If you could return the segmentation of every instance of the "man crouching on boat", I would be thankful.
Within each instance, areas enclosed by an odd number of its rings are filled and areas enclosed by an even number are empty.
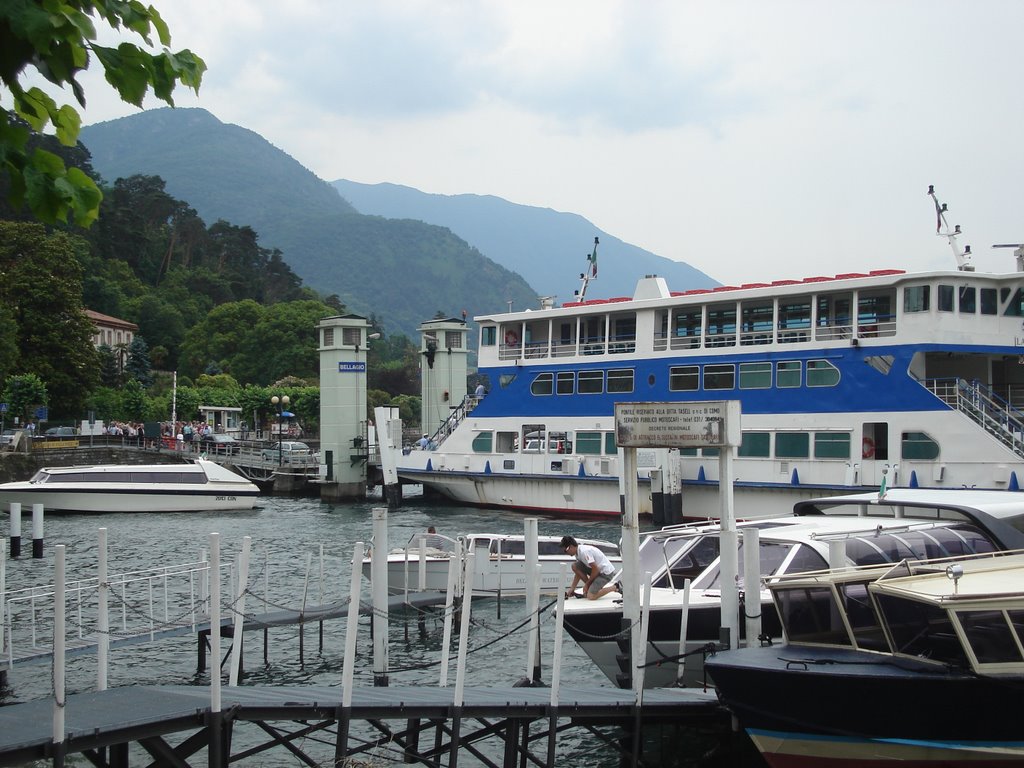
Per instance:
[[[614,567],[606,555],[597,547],[586,544],[580,544],[571,536],[562,536],[560,543],[563,550],[575,559],[572,566],[574,577],[565,597],[573,597],[577,584],[582,582],[584,596],[591,601],[618,589],[617,585],[609,586],[609,582],[614,573]]]

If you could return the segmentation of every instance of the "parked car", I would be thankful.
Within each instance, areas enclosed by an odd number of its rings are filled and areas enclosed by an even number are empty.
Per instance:
[[[79,435],[77,428],[69,426],[55,426],[47,429],[44,434],[47,437],[73,437]]]
[[[200,439],[199,443],[201,451],[218,455],[237,455],[241,449],[238,442],[232,435],[213,433],[204,436]]]
[[[16,430],[12,429],[5,429],[0,436],[0,445],[5,447],[11,445],[14,441]]]
[[[267,447],[262,450],[262,457],[264,461],[278,461],[279,457],[282,463],[297,462],[308,462],[312,460],[313,454],[310,448],[306,443],[295,441],[283,441],[279,446]]]

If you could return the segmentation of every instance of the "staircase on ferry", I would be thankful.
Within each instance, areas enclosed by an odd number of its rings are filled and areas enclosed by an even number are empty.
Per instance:
[[[926,379],[923,384],[946,404],[964,414],[1020,457],[1024,459],[1024,414],[986,385],[976,380],[969,380],[961,378]]]

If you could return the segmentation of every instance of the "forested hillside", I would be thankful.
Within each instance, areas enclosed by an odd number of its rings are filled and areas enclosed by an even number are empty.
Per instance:
[[[598,278],[588,285],[587,296],[593,298],[606,298],[632,294],[639,278],[650,273],[664,277],[673,290],[714,287],[720,283],[689,265],[658,256],[602,231],[580,215],[516,204],[494,196],[429,194],[408,187],[386,183],[372,185],[343,180],[332,182],[343,197],[362,213],[388,217],[414,219],[448,228],[495,262],[514,269],[540,293],[568,301],[579,286],[578,274],[586,267],[585,254],[590,253],[594,237],[600,237]]]
[[[94,167],[107,182],[140,173],[164,178],[168,194],[188,202],[202,218],[212,223],[222,218],[253,230],[261,247],[280,250],[282,258],[307,285],[324,295],[337,294],[351,311],[377,318],[387,331],[415,337],[415,327],[440,312],[449,317],[466,310],[470,315],[504,308],[511,299],[516,307],[535,306],[537,294],[519,275],[498,266],[444,228],[413,221],[398,221],[358,214],[328,185],[280,150],[249,130],[222,123],[203,109],[159,109],[83,128],[82,140],[92,154]]]

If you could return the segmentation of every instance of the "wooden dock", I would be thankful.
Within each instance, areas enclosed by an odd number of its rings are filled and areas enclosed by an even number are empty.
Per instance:
[[[137,743],[156,764],[183,767],[193,765],[225,765],[282,747],[306,765],[344,765],[345,761],[386,747],[392,760],[428,766],[455,765],[463,749],[484,766],[517,766],[529,760],[535,765],[553,766],[557,736],[568,728],[618,727],[624,734],[656,724],[716,724],[727,729],[728,716],[711,693],[693,689],[660,689],[645,692],[642,706],[637,706],[633,692],[618,689],[560,687],[557,705],[552,707],[550,688],[526,687],[466,688],[462,708],[454,706],[454,688],[414,687],[354,687],[350,709],[343,708],[341,687],[223,687],[221,713],[210,712],[210,688],[197,686],[134,686],[69,696],[64,706],[65,740],[55,745],[50,731],[55,702],[50,699],[0,707],[0,766],[12,766],[35,760],[50,760],[54,766],[63,765],[66,756],[81,754],[94,765],[127,768],[130,746]],[[362,722],[377,732],[379,738],[349,738],[353,725]],[[488,758],[481,742],[497,740],[492,752],[503,756]],[[641,754],[624,755],[627,764],[643,765]],[[609,745],[639,740],[610,738]]]

